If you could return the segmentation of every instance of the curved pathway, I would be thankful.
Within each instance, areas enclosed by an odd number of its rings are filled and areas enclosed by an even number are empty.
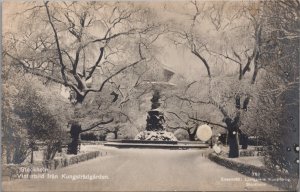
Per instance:
[[[48,179],[21,179],[3,182],[2,187],[3,191],[256,191],[275,191],[279,189],[260,181],[251,181],[252,179],[236,172],[216,164],[201,155],[205,150],[176,150],[154,149],[120,149],[105,147],[101,147],[101,151],[106,151],[108,155],[67,167],[49,172],[49,174],[58,178]],[[99,178],[93,180],[88,180],[84,179],[72,180],[71,177],[82,174],[92,177],[95,175]]]

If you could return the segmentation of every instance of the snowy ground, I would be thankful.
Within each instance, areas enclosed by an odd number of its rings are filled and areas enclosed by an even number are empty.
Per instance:
[[[250,156],[248,157],[243,157],[235,158],[231,158],[230,160],[245,164],[252,165],[259,167],[264,167],[264,165],[263,161],[264,161],[262,156]]]
[[[208,150],[178,150],[156,149],[120,149],[95,145],[93,146],[82,146],[82,150],[100,150],[108,154],[97,158],[64,168],[49,172],[44,178],[36,179],[20,179],[1,183],[3,186],[3,191],[159,191],[201,191],[205,190],[222,191],[242,191],[246,190],[253,191],[274,191],[278,190],[277,188],[245,176],[216,164],[204,157]],[[76,180],[71,180],[79,175],[84,175]],[[93,180],[85,180],[89,177],[97,178]]]
[[[245,164],[252,165],[259,167],[263,167],[264,166],[264,162],[263,158],[265,157],[261,156],[246,156],[244,157],[234,158],[230,158],[230,160]],[[227,157],[228,157],[229,147],[227,146],[223,146],[221,147],[222,149],[222,156]],[[249,145],[248,150],[254,150],[254,146],[250,146]]]

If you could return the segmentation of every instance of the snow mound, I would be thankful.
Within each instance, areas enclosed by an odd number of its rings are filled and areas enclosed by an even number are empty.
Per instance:
[[[177,139],[172,132],[162,131],[143,131],[136,135],[135,140],[142,140],[159,141],[177,141]]]

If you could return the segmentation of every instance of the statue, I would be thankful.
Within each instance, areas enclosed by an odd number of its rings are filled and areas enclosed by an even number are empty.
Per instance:
[[[152,104],[151,109],[148,113],[147,119],[146,130],[149,131],[161,131],[165,129],[164,122],[165,124],[165,120],[163,112],[159,111],[158,108],[160,107],[160,103],[159,102],[160,96],[159,91],[155,90],[153,96],[153,97],[151,100]]]

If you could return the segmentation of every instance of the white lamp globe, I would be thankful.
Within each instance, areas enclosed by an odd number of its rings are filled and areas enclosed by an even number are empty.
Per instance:
[[[212,130],[210,126],[209,128],[209,126],[205,124],[206,125],[202,125],[198,127],[197,132],[196,134],[198,138],[202,141],[204,141],[204,142],[209,140],[212,136]]]

